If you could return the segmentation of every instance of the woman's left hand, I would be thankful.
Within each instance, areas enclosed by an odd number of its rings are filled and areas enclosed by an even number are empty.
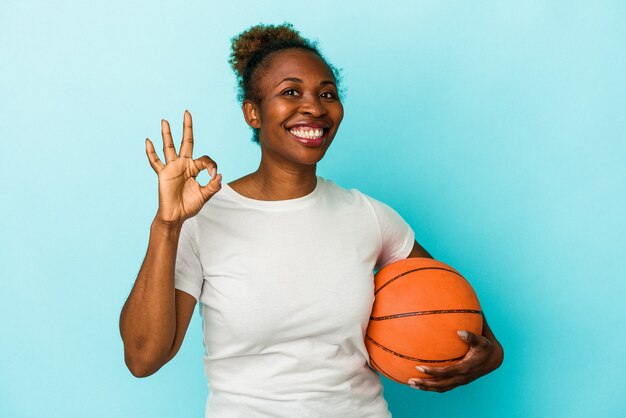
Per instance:
[[[461,385],[464,385],[496,369],[501,364],[503,356],[502,349],[497,340],[493,339],[493,341],[484,336],[480,336],[464,330],[458,331],[459,338],[468,343],[470,347],[468,352],[463,359],[451,366],[441,367],[417,366],[417,370],[431,376],[427,378],[411,378],[408,383],[414,388],[428,391],[445,392]]]

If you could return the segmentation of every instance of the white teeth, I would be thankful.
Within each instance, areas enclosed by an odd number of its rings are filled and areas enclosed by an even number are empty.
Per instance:
[[[323,129],[304,129],[294,128],[289,130],[291,133],[295,135],[303,138],[312,139],[320,138],[323,134]]]

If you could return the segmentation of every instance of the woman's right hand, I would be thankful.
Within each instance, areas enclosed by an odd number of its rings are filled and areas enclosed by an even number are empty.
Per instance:
[[[168,224],[181,224],[187,219],[196,215],[208,200],[221,189],[222,174],[217,174],[217,165],[212,159],[205,155],[192,160],[193,144],[192,119],[189,112],[185,110],[183,128],[183,137],[180,149],[180,155],[177,155],[172,138],[169,124],[166,120],[162,120],[161,127],[163,142],[163,149],[166,162],[165,164],[160,160],[150,139],[146,138],[146,154],[152,167],[158,176],[159,206],[155,220]],[[205,168],[212,178],[205,186],[201,186],[196,180],[197,175]]]

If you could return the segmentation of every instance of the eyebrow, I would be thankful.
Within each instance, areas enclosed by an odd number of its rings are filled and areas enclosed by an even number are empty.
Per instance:
[[[278,83],[277,83],[275,87],[279,86],[281,84],[286,81],[290,81],[298,83],[303,83],[303,80],[296,77],[287,77],[282,80]],[[336,85],[334,81],[330,80],[323,80],[320,82],[320,86],[327,85],[329,84]]]

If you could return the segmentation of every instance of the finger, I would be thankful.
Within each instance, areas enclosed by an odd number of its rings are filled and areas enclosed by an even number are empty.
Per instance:
[[[462,363],[462,359],[461,362],[451,366],[438,367],[424,366],[416,366],[416,369],[420,372],[424,373],[437,378],[445,378],[457,375],[461,373],[462,367],[459,367],[459,364]]]
[[[167,163],[174,161],[178,158],[172,138],[170,127],[168,121],[162,118],[161,129],[163,141],[163,149],[165,157]]]
[[[474,370],[481,367],[489,355],[489,352],[477,346],[470,348],[467,354],[461,359],[452,365],[440,367],[426,366],[421,365],[416,367],[416,370],[439,379],[444,378],[453,377],[459,375],[468,375]]]
[[[208,156],[204,155],[194,160],[193,159],[194,165],[197,171],[193,176],[196,177],[203,169],[207,169],[211,177],[215,177],[216,172],[217,168],[217,164]]]
[[[425,391],[444,392],[448,391],[456,387],[463,385],[467,383],[466,379],[457,376],[457,377],[446,379],[423,379],[413,380],[409,383],[411,387]]]
[[[206,185],[201,187],[201,192],[204,198],[207,200],[221,189],[222,173],[215,175]]]
[[[184,114],[183,131],[183,138],[181,143],[180,152],[180,158],[192,158],[193,150],[193,139],[192,120],[190,112],[186,109]]]
[[[155,150],[154,146],[149,138],[146,138],[146,154],[152,167],[157,174],[163,169],[164,165],[159,158]]]

